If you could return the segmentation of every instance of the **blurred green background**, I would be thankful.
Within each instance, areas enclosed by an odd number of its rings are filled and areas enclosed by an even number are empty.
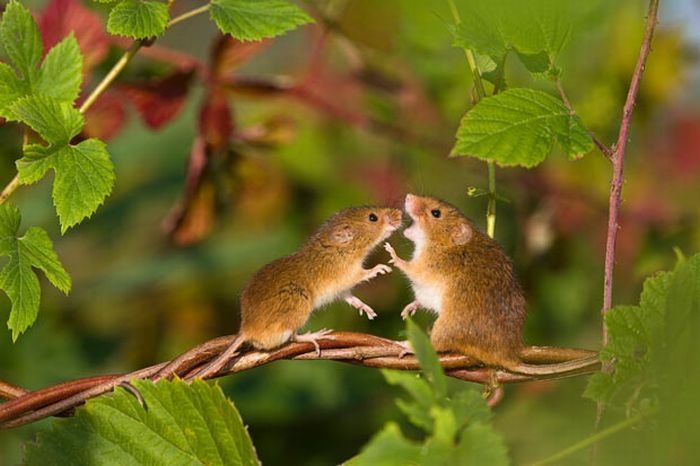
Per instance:
[[[451,48],[447,3],[416,0],[301,2],[319,23],[293,32],[252,51],[246,61],[228,71],[222,93],[233,112],[233,133],[224,145],[208,146],[206,168],[182,211],[188,160],[197,132],[200,107],[212,83],[200,69],[182,93],[182,108],[156,130],[145,125],[132,96],[150,88],[170,99],[157,80],[185,66],[166,52],[176,51],[205,65],[220,35],[204,15],[178,25],[132,62],[113,89],[113,101],[93,116],[97,134],[107,135],[117,174],[116,189],[93,218],[61,237],[51,202],[49,180],[17,192],[13,199],[22,209],[24,226],[39,225],[50,231],[62,261],[73,278],[73,292],[67,297],[44,285],[39,321],[14,345],[8,331],[0,332],[0,379],[31,389],[82,376],[131,370],[169,358],[209,338],[237,331],[239,294],[250,274],[264,263],[292,251],[330,214],[345,206],[363,204],[399,205],[406,192],[431,194],[452,202],[483,227],[486,200],[466,196],[468,186],[486,188],[486,164],[466,158],[447,159],[460,118],[471,105],[471,80],[462,50]],[[688,254],[700,251],[700,123],[698,58],[700,6],[691,0],[669,0],[661,2],[661,18],[635,111],[626,166],[614,296],[615,303],[636,303],[644,276],[674,266],[676,247]],[[510,201],[498,203],[497,237],[514,260],[529,301],[526,343],[597,349],[600,343],[602,279],[610,163],[596,151],[573,163],[556,153],[536,169],[498,169],[498,191]],[[397,392],[385,383],[379,371],[327,362],[280,362],[219,381],[246,421],[261,460],[266,464],[336,464],[354,455],[387,419],[401,419],[392,400]],[[583,121],[607,143],[614,140],[642,33],[646,1],[592,2],[561,59],[564,86]],[[516,464],[539,459],[591,434],[595,405],[581,398],[585,378],[507,386],[505,399],[495,410],[495,420]],[[334,304],[312,316],[309,326],[368,332],[396,339],[403,338],[400,310],[411,299],[405,279],[396,273],[360,287],[357,294],[380,314],[370,323],[345,304]],[[16,125],[0,125],[0,183],[11,180],[22,137]],[[48,422],[0,433],[0,465],[19,463],[22,443]],[[533,86],[556,93],[550,82],[532,81],[517,62],[508,63],[508,86]],[[119,44],[111,43],[90,72],[92,87],[120,55]],[[402,255],[410,251],[410,243],[399,234],[391,240]],[[199,4],[193,1],[176,1],[174,11],[183,12]],[[2,295],[2,316],[5,320],[11,303]],[[386,253],[378,250],[370,262],[387,261]],[[566,464],[586,464],[589,456],[581,455]],[[637,452],[617,452],[630,464]],[[27,2],[40,15],[45,2]],[[84,1],[84,6],[102,15],[99,5]],[[421,314],[419,321],[427,327],[432,318]]]

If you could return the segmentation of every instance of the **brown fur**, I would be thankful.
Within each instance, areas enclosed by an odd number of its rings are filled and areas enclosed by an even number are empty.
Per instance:
[[[269,263],[254,274],[242,294],[241,305],[241,338],[262,349],[270,349],[285,343],[300,328],[304,326],[315,307],[315,303],[324,296],[337,296],[366,279],[367,270],[363,268],[363,262],[370,252],[401,224],[401,213],[398,209],[367,207],[358,207],[343,210],[328,219],[304,245],[299,251]],[[373,212],[380,218],[377,222],[370,222],[367,217]]]
[[[453,206],[443,201],[430,197],[411,196],[410,208],[407,196],[407,210],[415,222],[413,228],[419,227],[424,236],[424,244],[417,257],[410,261],[394,260],[398,268],[404,272],[413,284],[425,284],[441,291],[441,307],[431,333],[431,341],[437,351],[455,351],[475,357],[487,364],[511,368],[520,365],[518,354],[522,346],[522,332],[526,310],[526,303],[521,289],[514,275],[511,261],[496,242],[480,231]],[[440,218],[434,218],[430,212],[434,209],[440,209]],[[419,236],[419,231],[408,232]]]

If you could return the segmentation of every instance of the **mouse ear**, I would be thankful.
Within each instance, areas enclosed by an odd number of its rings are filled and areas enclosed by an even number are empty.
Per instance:
[[[340,225],[332,230],[330,236],[330,240],[332,244],[338,245],[342,245],[346,244],[352,240],[354,236],[352,229],[347,225]]]
[[[471,227],[465,223],[461,223],[453,229],[452,234],[452,239],[455,245],[463,245],[467,243],[471,238],[473,233]]]

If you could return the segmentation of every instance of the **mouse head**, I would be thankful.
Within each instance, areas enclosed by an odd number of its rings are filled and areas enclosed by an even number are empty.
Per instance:
[[[324,248],[334,248],[345,251],[355,251],[367,253],[402,225],[402,213],[399,209],[376,207],[354,207],[340,211],[327,220],[314,236]]]
[[[408,194],[405,199],[405,210],[413,221],[412,225],[404,231],[404,235],[416,244],[416,257],[429,244],[431,248],[461,246],[466,245],[472,238],[474,234],[474,228],[458,209],[443,201],[430,197],[425,197]]]

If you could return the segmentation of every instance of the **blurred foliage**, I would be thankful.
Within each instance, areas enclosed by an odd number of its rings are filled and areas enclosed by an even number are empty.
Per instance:
[[[398,204],[406,192],[428,193],[451,201],[483,226],[486,197],[468,198],[467,187],[486,188],[486,164],[470,158],[447,159],[460,118],[471,105],[471,79],[462,51],[452,47],[448,4],[418,0],[302,2],[301,6],[318,22],[251,50],[229,43],[222,59],[215,54],[222,41],[210,20],[199,16],[176,26],[138,56],[86,117],[88,135],[107,139],[116,170],[115,191],[91,220],[60,237],[50,198],[50,178],[13,195],[27,224],[44,226],[74,282],[68,298],[43,283],[42,316],[17,344],[11,345],[9,332],[0,332],[0,378],[31,389],[80,376],[134,369],[170,357],[213,336],[237,331],[238,295],[251,273],[266,262],[296,249],[312,229],[338,208],[363,203]],[[615,303],[636,303],[645,276],[674,266],[674,249],[700,251],[699,183],[700,179],[700,121],[697,62],[699,41],[690,33],[700,14],[688,0],[662,1],[661,18],[635,112],[627,160],[615,286]],[[602,272],[610,167],[604,157],[594,151],[575,163],[554,155],[532,171],[512,167],[497,170],[498,190],[510,203],[499,202],[496,236],[513,258],[529,302],[526,343],[593,348],[600,346]],[[282,362],[227,378],[222,384],[239,409],[264,464],[336,464],[357,454],[386,421],[402,418],[393,401],[396,391],[374,370],[321,362]],[[556,58],[563,83],[582,121],[605,141],[613,140],[640,42],[646,1],[627,0],[619,2],[598,2],[587,8],[566,49]],[[515,464],[540,459],[591,434],[595,411],[593,403],[581,399],[586,380],[565,380],[506,387],[506,399],[495,409],[493,421]],[[380,315],[373,323],[360,318],[345,304],[333,304],[313,317],[308,327],[364,331],[392,338],[404,338],[399,312],[411,296],[403,278],[394,274],[360,287],[359,293]],[[76,37],[89,65],[88,86],[94,86],[127,44],[87,27],[93,38]],[[13,177],[23,135],[15,125],[0,125],[0,178],[4,183]],[[603,450],[620,465],[644,455],[635,445],[654,437],[650,432],[628,431],[606,442]],[[20,462],[21,446],[40,425],[0,433],[0,466]],[[143,107],[161,108],[160,104],[136,103],[146,94],[162,98],[165,80],[173,106],[154,130]],[[554,94],[552,83],[531,78],[522,64],[508,61],[509,87],[531,86]],[[61,1],[85,25],[106,15],[105,5]],[[37,14],[44,39],[53,26],[70,27],[66,23],[41,19],[56,3],[26,2]],[[185,86],[172,86],[183,81],[166,78],[185,71],[194,73]],[[420,432],[406,421],[399,426],[407,436],[418,437]],[[392,238],[400,254],[411,248],[406,238]],[[173,4],[180,13],[199,5],[185,0]],[[217,78],[200,72],[201,65],[223,70]],[[587,464],[590,456],[582,452],[566,464]],[[204,162],[200,177],[193,177],[192,160]],[[384,252],[377,252],[370,262],[386,261]],[[419,324],[429,326],[430,316],[419,315]],[[468,2],[456,1],[464,18]],[[10,301],[2,296],[2,309],[9,309]],[[464,384],[449,380],[449,390]]]

